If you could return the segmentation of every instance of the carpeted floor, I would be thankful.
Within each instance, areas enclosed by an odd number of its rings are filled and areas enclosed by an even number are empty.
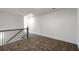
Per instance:
[[[7,44],[2,47],[1,45],[0,48],[1,52],[2,50],[5,51],[77,51],[77,45],[70,43],[65,42],[53,39],[41,36],[33,34],[30,34],[30,38],[21,40],[11,43]]]

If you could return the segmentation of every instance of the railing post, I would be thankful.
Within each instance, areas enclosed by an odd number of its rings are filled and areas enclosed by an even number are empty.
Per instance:
[[[29,27],[27,27],[27,38],[29,38]]]

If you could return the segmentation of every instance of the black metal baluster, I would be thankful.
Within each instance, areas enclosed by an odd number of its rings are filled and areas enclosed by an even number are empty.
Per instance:
[[[2,51],[4,51],[4,45],[3,36],[3,32],[1,32],[1,36],[2,42]]]

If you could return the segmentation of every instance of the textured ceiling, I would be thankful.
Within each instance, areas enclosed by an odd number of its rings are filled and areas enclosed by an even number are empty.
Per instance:
[[[42,15],[50,13],[54,11],[55,10],[57,9],[51,8],[0,8],[1,13],[2,12],[5,12],[15,14],[24,16],[32,13],[32,14],[37,15]]]

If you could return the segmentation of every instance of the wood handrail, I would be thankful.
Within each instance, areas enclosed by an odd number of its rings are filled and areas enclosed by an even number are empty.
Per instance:
[[[20,28],[18,29],[12,29],[4,30],[0,30],[0,32],[12,31],[23,30],[24,30],[24,28]]]

